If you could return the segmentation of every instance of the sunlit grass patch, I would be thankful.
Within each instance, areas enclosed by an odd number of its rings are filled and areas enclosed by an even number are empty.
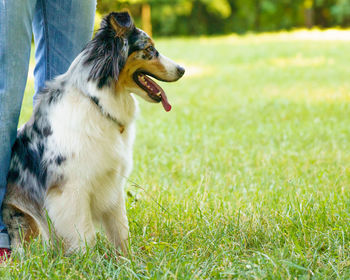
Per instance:
[[[283,68],[288,67],[330,67],[335,64],[333,59],[328,59],[322,56],[310,58],[305,58],[300,52],[293,57],[284,57],[274,58],[270,60],[270,63],[274,66]]]
[[[350,30],[338,29],[334,28],[332,29],[322,30],[315,28],[310,31],[311,30],[296,30],[290,33],[291,34],[285,33],[281,33],[281,37],[287,39],[305,40],[310,41],[308,40],[319,41],[350,41]]]

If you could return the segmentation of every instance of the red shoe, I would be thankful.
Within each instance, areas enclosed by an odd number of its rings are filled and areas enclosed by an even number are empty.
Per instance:
[[[6,261],[10,258],[11,254],[11,250],[7,248],[0,248],[0,264]]]

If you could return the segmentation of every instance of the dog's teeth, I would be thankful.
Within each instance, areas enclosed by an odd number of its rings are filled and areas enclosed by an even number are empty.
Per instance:
[[[161,96],[161,92],[158,92],[156,95],[160,97]]]

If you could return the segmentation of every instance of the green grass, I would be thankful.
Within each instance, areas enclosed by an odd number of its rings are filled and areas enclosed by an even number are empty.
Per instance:
[[[299,37],[294,33],[273,34],[191,39],[167,39],[155,40],[160,51],[186,66],[188,75],[175,84],[163,84],[174,109],[169,113],[164,112],[161,105],[148,104],[140,100],[141,114],[137,122],[137,135],[134,153],[134,168],[126,189],[134,194],[128,198],[127,207],[131,233],[130,244],[131,255],[124,258],[104,258],[104,251],[111,253],[104,236],[100,236],[98,245],[87,252],[67,257],[60,252],[45,249],[39,241],[33,242],[23,255],[16,253],[13,261],[0,269],[0,279],[114,279],[118,277],[128,279],[190,279],[194,278],[287,279],[350,279],[350,191],[350,92],[349,41],[317,39],[307,40]],[[29,81],[21,122],[29,119],[33,82]],[[135,187],[132,182],[139,184],[145,191]]]

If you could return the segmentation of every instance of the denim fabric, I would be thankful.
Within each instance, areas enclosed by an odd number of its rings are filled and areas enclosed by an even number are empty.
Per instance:
[[[85,45],[91,38],[93,31],[96,0],[37,0],[33,21],[33,27],[36,50],[35,54],[36,64],[34,71],[35,83],[35,94],[43,87],[46,80],[50,80],[56,76],[66,72],[74,58],[79,54]]]
[[[27,79],[32,35],[33,33],[36,47],[35,52],[36,65],[34,70],[35,86],[34,103],[36,94],[43,86],[45,82],[66,71],[73,60],[92,36],[96,4],[96,0],[0,0],[0,207],[2,203],[6,188],[6,178],[8,171],[11,153],[11,148],[15,140],[22,99]],[[7,232],[2,220],[2,215],[0,210],[0,232]],[[0,242],[0,248],[8,247],[4,237],[3,233]]]

